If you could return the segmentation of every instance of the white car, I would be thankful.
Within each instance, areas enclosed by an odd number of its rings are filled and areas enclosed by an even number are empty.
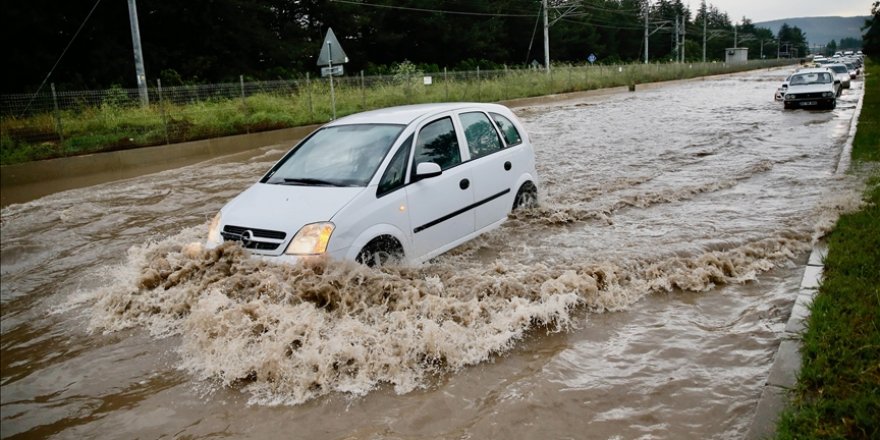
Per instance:
[[[784,95],[784,109],[792,109],[806,107],[821,107],[832,109],[836,108],[836,99],[839,94],[839,82],[831,71],[824,67],[822,68],[804,69],[800,70],[791,76],[788,81],[788,87]]]
[[[216,247],[225,241],[239,241],[250,253],[276,261],[293,263],[305,257],[325,255],[335,259],[353,260],[373,266],[395,261],[412,264],[426,261],[500,225],[513,209],[537,203],[538,182],[533,149],[521,123],[509,109],[498,104],[446,103],[396,107],[355,114],[327,124],[308,136],[286,154],[259,181],[224,206],[211,223],[206,248]]]
[[[824,66],[832,70],[838,80],[840,80],[841,87],[844,89],[850,89],[850,81],[851,79],[849,70],[846,65],[838,62],[837,63],[831,64]]]

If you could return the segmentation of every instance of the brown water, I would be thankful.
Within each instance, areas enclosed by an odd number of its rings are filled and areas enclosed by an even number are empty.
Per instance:
[[[205,252],[201,247],[210,218],[228,200],[253,182],[284,152],[280,145],[155,174],[60,193],[2,209],[2,356],[0,377],[3,438],[302,438],[306,439],[537,438],[739,438],[745,433],[795,297],[810,243],[825,232],[839,213],[857,206],[859,181],[834,173],[863,82],[856,81],[833,112],[783,111],[771,96],[788,72],[775,69],[683,83],[646,91],[518,109],[534,141],[542,182],[541,207],[517,215],[500,228],[425,265],[374,270],[351,264],[322,261],[291,267],[253,261],[235,245]]]

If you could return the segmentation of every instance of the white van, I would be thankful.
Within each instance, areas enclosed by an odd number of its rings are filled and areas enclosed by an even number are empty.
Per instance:
[[[396,261],[419,264],[502,224],[511,210],[537,202],[538,184],[533,148],[521,123],[509,109],[498,104],[448,103],[395,107],[352,115],[322,126],[289,151],[259,181],[225,205],[211,223],[206,247],[215,248],[225,241],[237,241],[254,254],[277,261],[294,262],[305,257],[325,255],[372,265]]]

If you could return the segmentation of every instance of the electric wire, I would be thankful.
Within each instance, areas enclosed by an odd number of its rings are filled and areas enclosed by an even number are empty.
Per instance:
[[[25,114],[36,97],[42,89],[62,59],[93,13],[101,1],[102,0],[97,0],[85,18],[56,61],[38,88],[31,98],[20,116],[20,117]]]

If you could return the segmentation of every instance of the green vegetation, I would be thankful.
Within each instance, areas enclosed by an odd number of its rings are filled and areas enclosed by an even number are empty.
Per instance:
[[[880,161],[880,70],[880,63],[875,62],[873,58],[867,58],[864,68],[868,73],[865,77],[865,85],[866,91],[864,99],[862,112],[858,122],[857,131],[853,144],[853,159],[859,161]]]
[[[828,237],[829,252],[824,265],[824,280],[814,301],[803,339],[803,364],[789,408],[782,414],[777,433],[779,439],[880,439],[880,317],[880,177],[875,164],[865,197],[866,206],[859,212],[841,216],[834,230]],[[870,61],[866,66],[869,73],[864,106],[860,118],[852,156],[859,161],[880,161],[880,83],[880,77],[872,73],[878,66]]]
[[[22,118],[4,117],[0,126],[0,164],[5,165],[43,159],[185,141],[326,122],[333,115],[328,81],[311,81],[308,86],[271,93],[257,93],[242,99],[209,99],[183,105],[153,102],[148,108],[110,103],[76,110],[63,110],[57,115],[46,113]],[[359,77],[339,78],[335,87],[337,117],[365,110],[405,104],[452,101],[492,102],[511,99],[710,75],[778,65],[777,60],[739,65],[718,63],[625,65],[596,67],[576,66],[558,66],[549,77],[541,70],[511,70],[476,73],[434,74],[431,85],[423,84],[423,75],[417,72],[386,77],[362,87]]]

